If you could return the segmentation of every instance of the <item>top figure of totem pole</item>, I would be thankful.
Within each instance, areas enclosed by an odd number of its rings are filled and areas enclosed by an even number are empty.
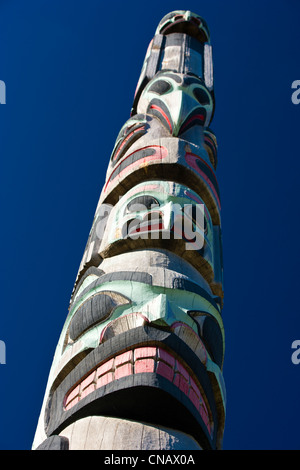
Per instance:
[[[172,450],[221,449],[225,420],[225,389],[222,372],[224,356],[222,243],[221,238],[220,197],[215,171],[217,164],[217,140],[210,127],[214,112],[213,66],[209,31],[206,22],[199,16],[188,11],[173,11],[162,19],[148,48],[135,94],[130,117],[118,134],[108,165],[106,177],[70,301],[69,311],[56,349],[33,445],[34,449]]]

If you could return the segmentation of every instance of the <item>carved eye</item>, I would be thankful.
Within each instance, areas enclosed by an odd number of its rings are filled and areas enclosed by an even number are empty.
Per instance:
[[[148,210],[152,209],[159,206],[159,202],[154,197],[147,195],[142,195],[144,196],[139,196],[133,199],[127,204],[126,208],[125,213],[129,213]]]
[[[198,102],[202,105],[206,105],[210,104],[210,100],[209,96],[206,91],[199,87],[195,87],[193,91],[194,95]]]
[[[102,322],[108,318],[117,306],[126,304],[130,301],[120,294],[108,291],[104,292],[101,292],[87,299],[78,309],[71,320],[68,331],[68,335],[71,340],[75,341],[86,331],[97,324]]]
[[[157,95],[162,95],[168,92],[171,88],[171,84],[168,82],[164,80],[157,80],[151,85],[148,91],[151,92],[159,94]]]

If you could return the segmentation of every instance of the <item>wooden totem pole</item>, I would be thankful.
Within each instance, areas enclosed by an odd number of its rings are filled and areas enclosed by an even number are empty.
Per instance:
[[[212,51],[207,23],[200,17],[188,11],[173,11],[162,19],[148,48],[136,90],[130,118],[119,132],[108,166],[106,178],[70,301],[69,312],[56,349],[32,449],[174,450],[221,449],[225,418],[225,389],[222,373],[224,354],[224,332],[221,314],[223,302],[220,197],[216,176],[217,154],[216,138],[210,127],[214,111]]]

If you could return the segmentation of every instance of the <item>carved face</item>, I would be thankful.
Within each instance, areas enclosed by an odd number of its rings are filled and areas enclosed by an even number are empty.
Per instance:
[[[149,181],[138,185],[124,195],[112,210],[108,220],[107,227],[100,249],[102,258],[142,247],[166,247],[172,251],[182,254],[183,251],[194,251],[192,257],[196,259],[197,255],[202,256],[211,266],[213,262],[213,235],[211,218],[200,197],[187,187],[176,183],[164,181]]]
[[[201,134],[197,125],[187,131],[197,135],[198,144],[187,143],[186,138],[171,137],[167,130],[156,117],[147,115],[145,119],[137,120],[138,115],[131,118],[120,133],[112,154],[99,204],[104,202],[115,205],[120,196],[137,184],[146,180],[169,179],[184,184],[188,183],[189,187],[199,194],[205,203],[211,215],[214,225],[220,224],[220,211],[221,207],[218,183],[213,168],[216,164],[216,156],[217,144],[213,133],[209,128],[205,128]],[[131,146],[127,148],[127,142],[132,139]]]
[[[146,272],[119,272],[104,274],[95,268],[90,268],[76,290],[58,346],[51,371],[52,378],[56,378],[51,388],[45,414],[46,431],[48,435],[59,432],[66,423],[73,422],[80,417],[100,414],[114,416],[136,418],[154,423],[162,419],[165,425],[174,423],[196,437],[203,434],[209,444],[216,441],[217,420],[223,419],[213,397],[211,377],[220,397],[225,401],[225,393],[221,371],[223,360],[223,327],[218,308],[211,296],[200,286],[178,275],[172,279],[173,289],[152,285],[152,277]],[[146,406],[150,399],[151,407]]]
[[[170,72],[161,72],[154,77],[147,85],[141,95],[137,108],[137,112],[152,115],[159,119],[172,136],[179,136],[194,126],[207,127],[211,120],[214,106],[212,96],[201,80],[195,76]]]

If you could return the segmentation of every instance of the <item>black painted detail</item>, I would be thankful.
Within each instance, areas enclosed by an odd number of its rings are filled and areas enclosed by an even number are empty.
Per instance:
[[[165,80],[161,79],[160,80],[156,80],[153,84],[152,83],[148,90],[150,92],[157,93],[158,95],[162,95],[168,92],[172,87],[170,83]]]
[[[156,149],[151,147],[147,147],[149,148],[142,149],[135,152],[125,158],[116,168],[113,172],[110,179],[111,181],[118,176],[118,174],[128,166],[133,163],[143,158],[154,155],[156,153]]]
[[[171,133],[172,133],[173,129],[173,122],[169,111],[167,107],[161,100],[155,98],[153,99],[152,99],[148,106],[147,113],[159,119],[166,129]]]
[[[159,201],[158,203],[157,199],[152,196],[148,195],[141,195],[143,196],[138,196],[130,201],[127,205],[126,208],[125,212],[128,213],[149,210],[159,206]]]
[[[221,369],[223,364],[223,336],[219,325],[217,321],[214,317],[210,315],[206,312],[194,311],[189,311],[188,313],[196,322],[198,326],[198,332],[206,348],[212,359]]]
[[[83,304],[76,312],[73,317],[70,323],[69,328],[69,337],[74,341],[78,339],[83,333],[96,324],[102,322],[109,317],[116,306],[121,305],[107,293],[98,293],[87,300]],[[124,303],[128,303],[127,299],[124,298]]]
[[[75,301],[77,301],[88,292],[103,284],[108,282],[119,281],[125,281],[140,282],[144,284],[152,285],[152,276],[148,273],[144,272],[124,271],[109,273],[101,275],[98,279],[94,281],[89,285],[80,293],[80,297]]]

